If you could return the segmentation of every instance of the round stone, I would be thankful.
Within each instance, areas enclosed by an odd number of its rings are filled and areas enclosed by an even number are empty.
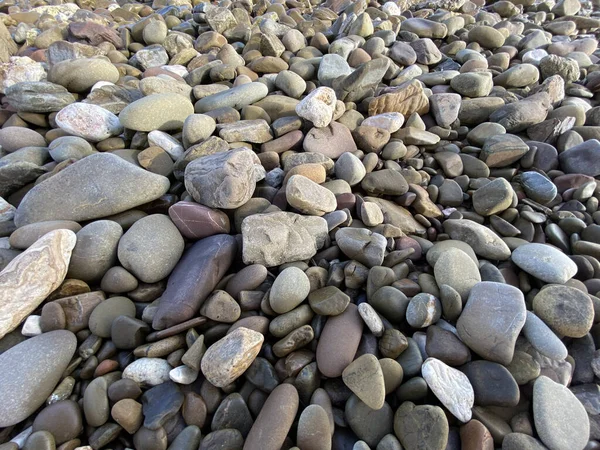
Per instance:
[[[58,112],[55,118],[56,124],[63,130],[68,133],[93,142],[97,142],[119,134],[124,130],[118,117],[111,112],[97,105],[85,103],[72,103]]]
[[[424,328],[436,322],[440,319],[442,312],[441,302],[433,295],[424,293],[420,293],[413,297],[409,303],[406,312],[406,321],[414,328]]]
[[[83,429],[82,415],[79,405],[75,402],[71,400],[63,400],[52,404],[43,409],[35,418],[32,427],[33,432],[40,431],[48,431],[55,437],[56,444],[60,445],[70,440],[77,438]]]
[[[472,287],[476,284],[481,281],[479,269],[468,254],[456,248],[450,248],[441,254],[435,263],[434,270],[435,278],[438,286],[447,285],[456,290],[460,295],[463,301],[467,299]]]
[[[118,317],[124,315],[130,317],[135,317],[136,310],[135,306],[131,300],[125,297],[111,297],[100,303],[92,312],[89,319],[89,327],[91,332],[100,337],[105,338],[110,338],[111,334],[111,327],[114,320]]]
[[[272,309],[279,314],[282,314],[292,310],[302,302],[308,295],[310,291],[310,282],[307,276],[301,269],[292,266],[285,269],[279,274],[273,283],[269,295],[269,302]]]
[[[178,94],[170,93],[164,94],[154,94],[135,101],[123,109],[119,115],[119,119],[123,127],[137,131],[144,131],[149,132],[155,130],[167,131],[172,130],[182,129],[185,119],[190,115],[194,113],[194,107],[188,99]]]
[[[533,309],[536,315],[555,331],[560,335],[578,338],[584,337],[589,331],[593,323],[594,317],[594,309],[592,301],[588,295],[578,289],[569,286],[553,285],[549,285],[540,291],[533,299]]]
[[[526,272],[547,283],[564,284],[577,273],[577,265],[566,255],[556,248],[546,244],[534,243],[528,243],[518,247],[513,251],[511,259],[518,266]]]

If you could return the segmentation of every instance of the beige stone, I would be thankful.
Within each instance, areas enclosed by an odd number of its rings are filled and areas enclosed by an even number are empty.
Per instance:
[[[415,112],[419,114],[426,114],[429,110],[429,101],[423,90],[421,84],[415,80],[402,87],[398,87],[391,92],[385,93],[375,98],[370,102],[368,112],[370,117],[379,114],[393,112],[398,112],[406,116],[408,116]]]
[[[38,307],[47,296],[60,286],[66,276],[72,251],[76,242],[76,234],[69,230],[59,229],[44,235],[25,251],[10,262],[0,274],[0,338],[16,328],[26,317]]]

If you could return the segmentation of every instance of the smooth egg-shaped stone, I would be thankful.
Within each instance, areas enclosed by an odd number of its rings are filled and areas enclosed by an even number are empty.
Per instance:
[[[26,418],[40,407],[55,388],[75,352],[77,341],[73,333],[63,330],[58,330],[36,336],[17,345],[0,355],[0,420],[0,427],[6,427],[17,424]]]

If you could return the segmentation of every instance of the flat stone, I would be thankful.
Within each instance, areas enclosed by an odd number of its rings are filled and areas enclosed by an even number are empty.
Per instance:
[[[231,266],[236,252],[237,246],[235,238],[229,235],[219,234],[202,239],[187,249],[171,273],[167,287],[161,298],[158,308],[153,319],[153,329],[161,330],[178,324],[192,318],[199,310],[205,300],[214,289]],[[194,273],[195,277],[189,277],[190,270]]]
[[[184,241],[177,228],[165,214],[153,214],[136,221],[133,225],[121,238],[118,245],[118,259],[121,264],[141,281],[147,283],[157,282],[167,277],[171,272],[180,259],[184,249]]]
[[[185,170],[185,186],[195,200],[199,203],[212,208],[219,208],[232,209],[244,205],[252,196],[256,186],[256,182],[264,178],[265,172],[256,154],[247,148],[240,148],[197,159],[188,164]]]
[[[403,84],[395,88],[391,88],[389,92],[374,98],[369,104],[369,116],[373,116],[381,113],[396,112],[400,113],[407,117],[413,113],[424,114],[428,112],[429,108],[429,102],[423,91],[421,84],[415,80]]]
[[[238,110],[242,109],[244,106],[253,104],[266,97],[268,93],[268,89],[266,85],[258,82],[254,82],[234,87],[230,89],[204,97],[197,102],[194,107],[197,113],[203,113],[224,107],[232,107]]]
[[[472,289],[465,307],[457,322],[457,327],[458,334],[462,341],[478,354],[486,359],[506,365],[510,363],[514,354],[515,343],[519,333],[525,324],[526,314],[524,298],[521,291],[509,285],[493,282],[482,282],[475,285]]]
[[[564,284],[577,273],[577,265],[566,255],[559,250],[549,245],[536,243],[529,243],[517,247],[513,252],[511,258],[513,262],[523,270],[533,276],[547,283]]]
[[[383,374],[378,360],[374,355],[366,354],[357,358],[344,369],[342,376],[345,385],[362,401],[371,409],[377,410],[383,407],[385,400],[385,386]]]
[[[587,443],[590,430],[587,414],[584,407],[571,391],[564,386],[551,380],[545,376],[541,376],[535,381],[533,389],[533,417],[536,429],[543,443],[553,450],[583,450]]]
[[[215,386],[220,387],[226,386],[234,381],[242,375],[254,360],[261,348],[264,338],[262,334],[244,327],[240,327],[217,342],[209,347],[203,357],[201,363],[201,368],[202,372],[209,382]]]
[[[316,356],[317,365],[320,372],[326,376],[332,378],[341,376],[344,370],[353,360],[361,338],[363,327],[363,322],[358,312],[358,308],[353,304],[349,304],[345,311],[339,315],[329,317],[324,327],[317,345]]]
[[[505,167],[513,163],[518,160],[529,151],[529,147],[521,139],[514,135],[510,134],[502,134],[494,136],[488,137],[485,141],[479,158],[484,161],[488,167],[492,168],[501,167]]]
[[[405,401],[397,410],[394,417],[394,431],[403,446],[407,450],[417,450],[425,448],[429,450],[445,450],[448,440],[449,428],[447,419],[442,409],[436,406],[426,405],[416,405],[409,401]]]
[[[139,99],[130,104],[121,111],[119,115],[119,119],[124,128],[139,131],[145,131],[149,132],[155,130],[167,131],[172,130],[182,129],[184,121],[189,115],[194,114],[194,107],[188,99],[178,94],[168,93],[164,94],[155,94]]]
[[[569,286],[553,285],[549,285],[540,291],[533,299],[533,310],[537,316],[541,319],[552,329],[561,335],[577,338],[580,338],[586,335],[592,326],[594,315],[594,311],[591,299],[588,295],[578,289]]]
[[[350,302],[350,297],[335,286],[327,286],[325,287],[311,292],[308,297],[311,309],[316,313],[322,315],[333,315],[333,316],[341,314],[346,308]]]
[[[70,104],[75,102],[75,97],[67,89],[60,85],[44,81],[33,81],[31,82],[22,82],[16,83],[5,89],[5,93],[8,103],[18,111],[25,112],[42,113],[46,113],[58,111]]]
[[[0,390],[4,400],[0,408],[0,426],[5,427],[12,426],[26,419],[42,405],[54,389],[74,354],[77,343],[75,336],[69,331],[59,330],[42,334],[27,340],[11,348],[0,355]]]
[[[66,220],[83,221],[116,214],[154,200],[166,193],[170,185],[166,177],[150,173],[129,163],[118,156],[108,153],[97,153],[84,158],[66,168],[29,191],[20,203],[15,216],[15,225],[21,226],[31,223],[49,220]]]
[[[504,241],[488,228],[473,221],[464,219],[460,220],[451,219],[444,221],[444,229],[449,234],[452,239],[465,242],[470,246],[476,254],[484,258],[495,260],[507,260],[510,256],[510,250]]]
[[[303,216],[288,212],[277,212],[266,214],[256,214],[246,217],[242,223],[243,251],[243,260],[245,264],[262,264],[268,267],[272,267],[288,262],[298,261],[312,258],[323,245],[328,233],[327,222],[323,218],[311,216]]]
[[[483,216],[490,216],[504,211],[512,204],[514,192],[510,184],[503,178],[498,178],[481,187],[475,191],[472,197],[473,206],[476,212]]]
[[[169,381],[153,387],[146,391],[142,396],[142,401],[144,420],[144,427],[152,430],[156,430],[164,425],[179,411],[183,404],[184,400],[184,396],[180,391],[177,385],[170,381]]]
[[[11,261],[0,274],[0,338],[14,329],[45,300],[48,295],[60,286],[66,276],[70,258],[76,241],[75,235],[71,230],[53,230],[39,239],[25,251]]]
[[[234,122],[219,124],[217,128],[219,129],[219,136],[227,142],[246,142],[260,144],[270,141],[274,138],[268,123],[263,119],[255,119],[253,120],[239,120]]]
[[[298,391],[292,384],[281,384],[274,389],[266,400],[251,429],[245,441],[244,446],[249,449],[258,448],[266,450],[279,450],[283,444],[292,425],[298,409],[299,402]]]
[[[515,406],[519,403],[520,395],[519,386],[509,371],[502,365],[488,361],[480,360],[467,363],[459,369],[468,377],[475,393],[475,403],[480,406]]]
[[[60,445],[78,437],[83,429],[83,424],[81,411],[79,405],[75,402],[71,400],[63,400],[52,404],[43,409],[35,418],[32,427],[32,432],[41,431],[48,431],[55,437],[56,444]]]
[[[224,213],[216,209],[212,209],[205,206],[193,202],[181,201],[170,207],[168,212],[171,219],[182,235],[188,239],[196,240],[217,234],[229,234],[231,226],[228,216]]]
[[[422,374],[429,387],[445,407],[456,417],[463,422],[468,422],[471,418],[471,409],[474,403],[474,391],[468,378],[462,372],[447,365],[441,361],[434,358],[429,358],[423,362],[422,370]]]

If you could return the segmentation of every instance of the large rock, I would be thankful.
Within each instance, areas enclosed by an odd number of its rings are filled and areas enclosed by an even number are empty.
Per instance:
[[[228,235],[220,234],[205,238],[197,242],[186,251],[173,270],[169,279],[167,287],[160,300],[158,308],[153,319],[153,329],[161,330],[180,323],[192,318],[198,311],[207,297],[215,288],[229,269],[234,259],[237,249],[235,237]],[[195,276],[190,276],[191,272]]]
[[[81,103],[72,103],[59,111],[55,118],[56,123],[64,132],[95,142],[107,139],[112,136],[122,133],[123,129],[117,116],[105,108],[93,104]]]
[[[277,266],[284,263],[311,259],[324,244],[328,235],[328,227],[324,218],[313,216],[305,216],[288,212],[276,212],[267,214],[256,214],[245,218],[242,223],[243,249],[243,260],[245,264],[262,264],[268,267]]]
[[[156,283],[169,275],[179,260],[183,252],[185,243],[179,231],[167,215],[159,214],[153,214],[140,219],[134,223],[119,241],[118,250],[118,257],[121,264],[141,281],[147,283]]]
[[[370,116],[388,112],[398,112],[407,117],[413,113],[424,114],[429,111],[429,101],[423,90],[421,83],[415,80],[403,84],[397,87],[387,89],[383,94],[370,101],[368,111]]]
[[[84,158],[36,186],[28,192],[19,205],[15,218],[15,225],[21,226],[31,223],[50,220],[66,220],[83,221],[113,215],[154,200],[166,193],[170,186],[169,180],[165,177],[151,173],[139,168],[119,157],[109,153],[98,153]]]
[[[512,361],[515,347],[516,340],[525,323],[526,317],[526,311],[523,293],[518,289],[507,284],[492,282],[482,282],[475,285],[472,289],[465,307],[456,324],[459,338],[471,349],[485,359],[507,365]]]
[[[46,400],[56,386],[75,352],[77,340],[73,333],[63,330],[45,333],[27,340],[17,345],[0,355],[0,396],[3,400],[0,404],[0,427],[6,427],[14,425],[22,421],[38,409]]]
[[[257,155],[250,149],[244,147],[212,155],[196,159],[186,166],[184,178],[186,189],[198,203],[213,208],[233,209],[244,205],[253,195],[257,182],[264,178],[265,172]]]
[[[50,232],[39,239],[24,252],[11,261],[0,274],[0,339],[14,329],[45,300],[47,296],[60,286],[66,276],[72,251],[76,242],[75,232],[63,229]]]

